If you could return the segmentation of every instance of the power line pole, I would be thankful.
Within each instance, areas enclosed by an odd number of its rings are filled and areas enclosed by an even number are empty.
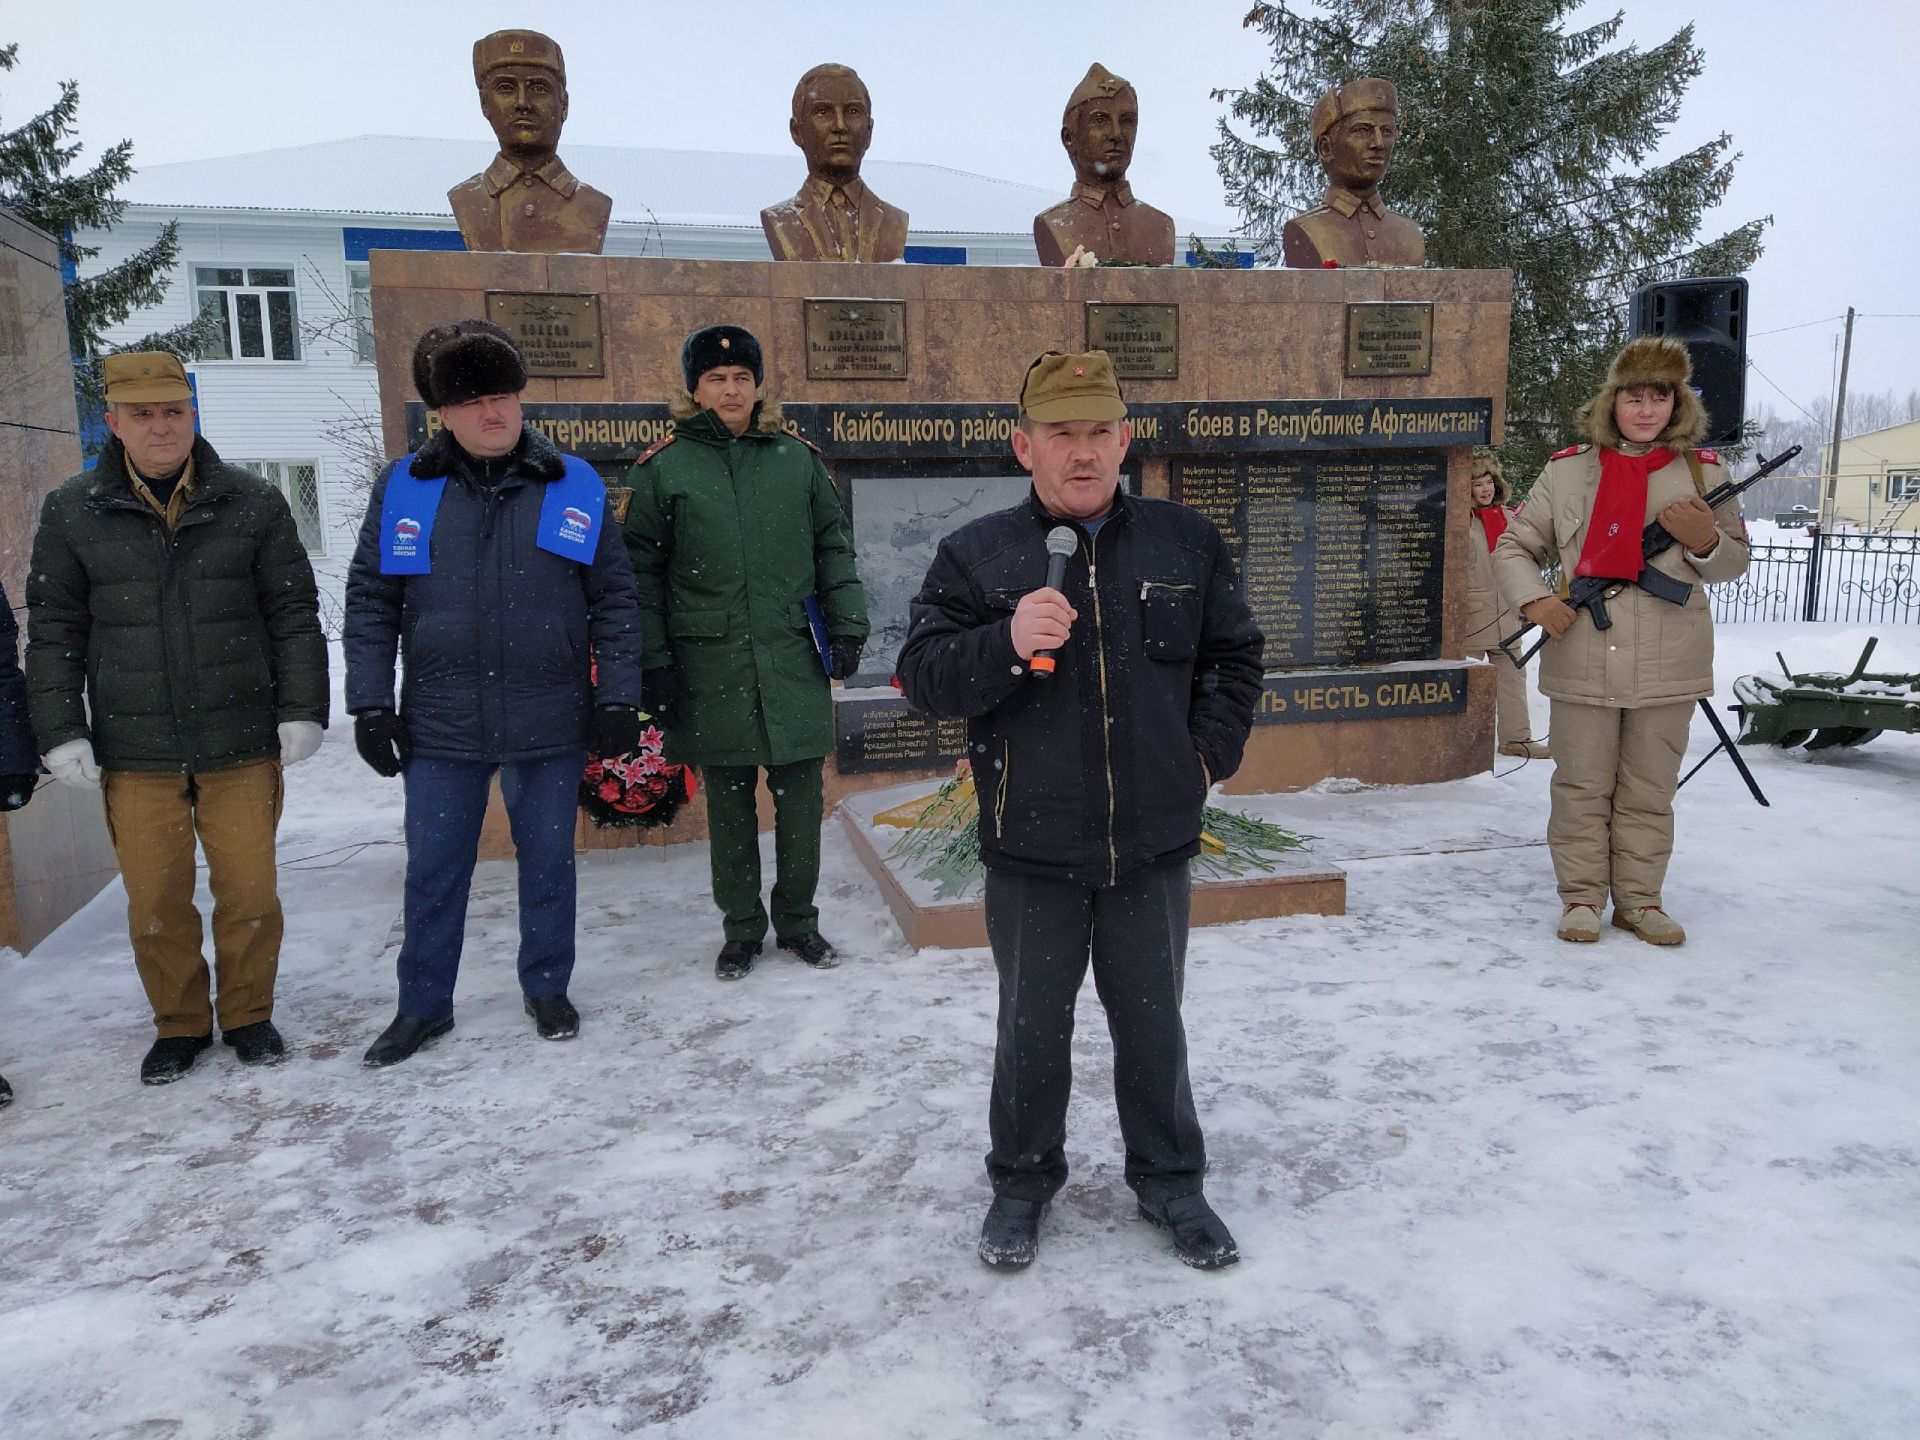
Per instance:
[[[1824,532],[1833,524],[1833,511],[1842,437],[1851,342],[1855,313],[1853,307],[1848,306],[1836,396],[1832,440],[1826,469],[1824,494],[1820,511],[1820,526]]]

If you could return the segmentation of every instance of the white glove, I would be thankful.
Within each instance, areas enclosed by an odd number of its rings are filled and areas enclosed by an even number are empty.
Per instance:
[[[311,757],[321,746],[324,731],[319,723],[308,721],[291,721],[278,724],[278,736],[283,768],[297,764]]]
[[[63,743],[41,757],[42,763],[54,778],[64,783],[83,789],[99,789],[101,772],[89,739],[81,738]]]

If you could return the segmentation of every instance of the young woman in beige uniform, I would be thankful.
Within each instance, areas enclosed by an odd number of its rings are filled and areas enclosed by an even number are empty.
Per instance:
[[[1497,667],[1496,732],[1499,755],[1534,759],[1552,758],[1547,746],[1532,738],[1526,674],[1499,649],[1499,640],[1519,629],[1518,613],[1503,602],[1493,567],[1491,552],[1515,514],[1507,505],[1509,494],[1500,460],[1489,451],[1475,450],[1470,485],[1473,516],[1469,531],[1464,651],[1468,658],[1486,658]]]

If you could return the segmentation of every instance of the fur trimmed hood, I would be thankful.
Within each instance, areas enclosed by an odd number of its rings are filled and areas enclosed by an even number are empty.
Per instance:
[[[1495,485],[1493,504],[1499,506],[1508,505],[1511,492],[1505,477],[1502,463],[1497,454],[1487,449],[1476,448],[1473,454],[1469,479],[1476,479],[1483,475],[1492,477]]]
[[[1646,336],[1633,339],[1614,357],[1601,390],[1579,412],[1576,423],[1579,434],[1598,445],[1617,450],[1627,444],[1614,421],[1615,399],[1621,390],[1652,385],[1675,396],[1671,421],[1654,443],[1671,449],[1696,449],[1706,438],[1710,421],[1704,406],[1691,386],[1691,360],[1682,342],[1665,336]]]
[[[756,411],[750,428],[771,434],[784,432],[784,418],[781,403],[769,394],[763,394],[756,404]],[[684,424],[705,412],[689,391],[683,391],[669,401],[669,416],[677,425]]]
[[[516,467],[524,477],[537,483],[551,483],[561,478],[565,470],[560,452],[543,433],[523,423],[521,439],[514,453]],[[433,479],[450,475],[463,454],[451,432],[443,428],[414,454],[408,470],[418,479]]]

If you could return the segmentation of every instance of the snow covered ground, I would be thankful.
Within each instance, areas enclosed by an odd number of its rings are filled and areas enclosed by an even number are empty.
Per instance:
[[[710,1437],[1513,1437],[1517,1440],[1914,1437],[1920,1419],[1920,739],[1888,736],[1854,752],[1747,752],[1774,808],[1756,808],[1723,758],[1685,789],[1668,901],[1694,938],[1673,952],[1609,929],[1595,947],[1560,945],[1543,828],[1549,765],[1536,762],[1444,786],[1370,789],[1340,782],[1248,805],[1320,837],[1315,853],[1349,868],[1351,913],[1202,930],[1193,939],[1187,1018],[1214,1197],[1247,1258],[1217,1275],[1185,1270],[1130,1206],[1112,1114],[1110,1050],[1090,987],[1084,1001],[1067,1185],[1027,1274],[988,1273],[976,1259],[994,987],[984,951],[910,953],[831,823],[822,908],[849,962],[830,974],[770,958],[742,985],[716,985],[703,846],[590,858],[582,867],[579,1041],[542,1044],[519,1009],[510,867],[491,863],[478,876],[455,1032],[394,1071],[365,1072],[358,1055],[391,1014],[401,869],[399,788],[364,771],[339,727],[317,760],[292,772],[281,850],[289,925],[277,1017],[296,1053],[277,1071],[242,1070],[220,1046],[180,1085],[143,1090],[135,1072],[151,1031],[126,949],[117,885],[29,957],[1,956],[0,1066],[20,1093],[0,1119],[0,1437],[122,1437]],[[1721,629],[1721,690],[1783,649],[1797,669],[1850,666],[1864,631],[1788,625]],[[1920,630],[1884,630],[1875,668],[1920,668]]]

